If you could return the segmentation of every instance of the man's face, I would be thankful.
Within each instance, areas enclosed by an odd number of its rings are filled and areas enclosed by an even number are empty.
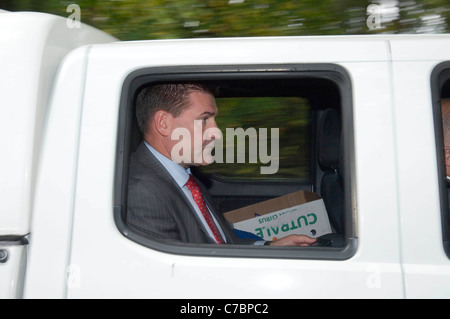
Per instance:
[[[175,138],[173,142],[172,159],[178,162],[174,157],[183,156],[183,160],[180,164],[184,166],[203,166],[208,165],[212,162],[210,154],[214,146],[214,139],[222,137],[215,121],[215,117],[218,111],[214,97],[208,93],[198,92],[192,92],[190,95],[190,107],[184,110],[180,116],[171,119],[174,130],[172,133],[172,139]],[[190,156],[187,156],[186,151],[190,149]]]

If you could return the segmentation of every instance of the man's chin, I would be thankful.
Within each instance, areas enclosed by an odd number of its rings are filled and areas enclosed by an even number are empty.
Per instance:
[[[214,161],[213,158],[209,159],[207,158],[203,158],[201,162],[199,161],[184,162],[184,161],[179,162],[177,163],[185,168],[192,167],[202,167],[211,165],[213,162]]]
[[[208,166],[212,164],[212,162],[210,162],[204,161],[200,163],[196,163],[186,164],[188,165],[184,164],[180,164],[183,166],[186,165],[188,167],[203,167]]]
[[[184,167],[186,168],[189,167],[198,167],[207,166],[213,163],[214,163],[215,159],[214,155],[211,154],[213,149],[214,148],[209,145],[207,145],[202,151],[201,153],[197,153],[193,158],[191,158],[189,162],[187,162],[185,157],[181,156],[172,157],[172,160]]]

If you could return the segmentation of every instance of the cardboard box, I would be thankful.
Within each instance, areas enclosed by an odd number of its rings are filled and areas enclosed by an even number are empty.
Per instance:
[[[280,197],[236,210],[225,213],[224,216],[236,229],[252,233],[266,240],[276,240],[294,234],[306,235],[315,238],[332,232],[327,212],[324,203],[320,196],[314,193],[305,191],[301,191]]]

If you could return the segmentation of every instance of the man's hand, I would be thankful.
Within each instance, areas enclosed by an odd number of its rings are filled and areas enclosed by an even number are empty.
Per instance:
[[[294,246],[307,247],[315,243],[318,240],[302,235],[291,235],[270,243],[270,246]]]

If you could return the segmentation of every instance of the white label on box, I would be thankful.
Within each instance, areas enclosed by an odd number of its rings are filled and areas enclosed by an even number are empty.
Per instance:
[[[266,240],[273,240],[280,239],[293,234],[306,235],[313,238],[316,238],[332,232],[327,212],[323,200],[318,200],[260,216],[233,224],[235,229],[250,232]]]

